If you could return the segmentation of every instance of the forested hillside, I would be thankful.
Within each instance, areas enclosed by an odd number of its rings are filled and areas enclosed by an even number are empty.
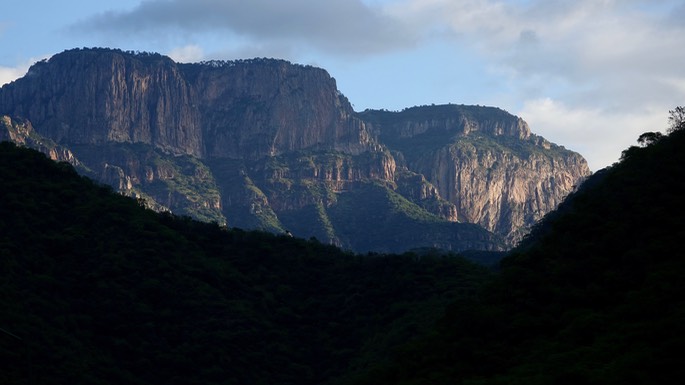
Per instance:
[[[384,360],[391,350],[423,334],[440,316],[447,303],[471,296],[491,273],[460,258],[410,254],[356,256],[317,242],[259,232],[246,232],[145,210],[140,203],[80,176],[66,163],[55,164],[42,154],[6,143],[0,143],[0,384],[322,384]]]
[[[632,147],[625,151],[621,162],[594,175],[556,211],[547,216],[503,263],[497,278],[485,287],[478,298],[456,301],[434,328],[430,337],[409,344],[396,354],[391,365],[379,365],[348,383],[361,384],[638,384],[677,383],[685,377],[685,280],[685,260],[682,243],[685,238],[685,201],[682,196],[685,186],[685,125],[676,119],[670,136],[649,132],[640,137],[641,147]]]

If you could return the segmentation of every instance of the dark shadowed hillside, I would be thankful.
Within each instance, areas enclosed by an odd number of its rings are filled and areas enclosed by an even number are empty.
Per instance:
[[[66,163],[54,163],[40,153],[5,142],[0,145],[0,384],[324,384],[384,360],[393,349],[425,333],[451,301],[471,296],[490,275],[487,271],[453,255],[445,257],[429,253],[396,255],[354,255],[318,242],[260,232],[247,232],[146,210],[137,202],[80,176]]]

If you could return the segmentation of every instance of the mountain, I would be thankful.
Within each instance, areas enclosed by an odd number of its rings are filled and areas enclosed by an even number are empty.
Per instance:
[[[242,228],[259,229],[317,239],[357,251],[399,252],[415,248],[498,250],[515,244],[533,223],[554,207],[590,172],[581,156],[532,135],[524,121],[499,109],[474,106],[428,106],[411,108],[401,112],[369,111],[358,113],[337,89],[335,81],[325,70],[272,59],[261,59],[180,64],[158,54],[125,52],[108,49],[77,49],[64,52],[32,66],[26,76],[0,88],[0,115],[5,115],[3,135],[30,146],[39,142],[53,150],[53,159],[68,160],[83,174],[111,185],[124,194],[142,199],[150,208]]]
[[[531,133],[525,121],[498,108],[471,106],[443,105],[408,108],[400,112],[376,111],[364,111],[359,116],[371,123],[380,140],[402,160],[402,166],[426,178],[435,188],[438,195],[454,205],[454,219],[464,222],[475,223],[515,243],[525,235],[530,227],[558,205],[589,173],[586,161],[580,156]]]
[[[69,164],[52,162],[40,153],[5,142],[0,144],[0,379],[1,384],[289,384],[308,385],[332,383],[353,367],[364,367],[388,355],[395,348],[427,331],[449,302],[472,295],[492,273],[455,255],[355,255],[319,242],[255,231],[248,232],[143,209],[139,203],[77,174]]]
[[[387,362],[369,368],[366,373],[343,383],[360,384],[396,383],[410,384],[647,384],[676,382],[685,375],[682,352],[685,347],[685,261],[681,241],[685,235],[685,202],[681,196],[685,186],[685,123],[681,121],[669,136],[649,132],[640,137],[641,147],[632,147],[624,151],[621,162],[594,174],[541,222],[501,264],[497,277],[483,288],[477,297],[453,303],[427,337],[406,344]]]

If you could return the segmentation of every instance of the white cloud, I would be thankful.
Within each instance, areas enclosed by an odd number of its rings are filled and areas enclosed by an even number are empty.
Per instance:
[[[587,160],[592,170],[597,170],[610,165],[619,160],[622,151],[635,143],[640,134],[649,131],[664,131],[667,126],[668,111],[664,111],[659,108],[649,107],[629,113],[623,111],[615,112],[607,111],[600,108],[580,108],[570,107],[562,102],[548,98],[527,101],[517,115],[527,121],[534,132],[553,142],[562,144],[567,148],[581,153]]]
[[[15,80],[25,74],[27,69],[0,67],[0,86],[1,86]]]
[[[204,54],[203,50],[200,46],[196,45],[187,45],[182,47],[178,47],[171,50],[167,55],[175,61],[182,63],[189,63],[196,62],[200,61],[204,59]]]
[[[72,27],[78,30],[98,31],[110,35],[149,33],[153,36],[163,30],[167,35],[172,31],[180,36],[209,32],[230,37],[246,38],[256,43],[273,44],[277,42],[284,45],[305,46],[318,51],[346,55],[385,51],[410,46],[414,39],[399,21],[386,16],[378,6],[367,5],[360,0],[289,0],[253,0],[249,1],[235,0],[152,0],[143,2],[128,12],[104,12]]]
[[[25,75],[31,65],[37,61],[36,59],[30,59],[32,60],[22,63],[21,63],[14,67],[4,67],[0,66],[0,86],[11,82]]]
[[[508,73],[512,80],[523,83],[538,83],[537,89],[541,92],[537,97],[543,97],[553,92],[566,99],[570,105],[589,106],[599,103],[610,103],[631,110],[645,99],[655,97],[663,99],[685,96],[681,93],[667,94],[654,78],[666,76],[684,79],[685,50],[681,49],[685,31],[682,23],[666,22],[685,9],[678,1],[651,1],[583,0],[550,2],[545,0],[517,1],[471,0],[460,1],[442,0],[406,0],[391,7],[391,14],[416,28],[423,28],[424,34],[431,30],[442,30],[444,38],[452,39],[457,44],[472,46],[476,54],[485,56],[503,73]]]

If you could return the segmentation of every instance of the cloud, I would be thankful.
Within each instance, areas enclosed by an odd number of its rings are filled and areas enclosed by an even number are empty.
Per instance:
[[[14,67],[6,67],[0,66],[0,86],[11,82],[25,75],[28,71],[29,67],[37,61],[44,58],[37,59],[33,58],[25,62],[21,63]]]
[[[619,160],[622,151],[632,145],[636,145],[636,140],[640,134],[649,131],[664,131],[667,126],[667,120],[668,112],[656,107],[649,107],[629,113],[621,112],[607,112],[599,108],[577,108],[571,107],[560,101],[547,98],[525,101],[523,109],[516,114],[529,123],[531,127],[537,128],[536,132],[554,143],[561,143],[566,147],[582,154],[587,160],[592,170],[596,170],[612,164]]]
[[[678,1],[635,0],[631,1],[593,0],[556,1],[537,0],[521,1],[469,0],[462,1],[440,0],[406,0],[391,7],[392,15],[417,28],[440,30],[444,38],[451,39],[457,44],[468,45],[515,81],[524,82],[532,81],[540,83],[541,96],[550,91],[558,92],[572,103],[579,105],[588,104],[587,89],[596,89],[596,96],[606,102],[625,105],[629,108],[635,101],[626,90],[626,84],[638,77],[645,83],[654,82],[656,76],[685,78],[682,65],[685,60],[685,50],[681,49],[685,29],[681,15],[685,13],[685,7]],[[635,93],[648,93],[651,98],[664,90],[659,86],[653,91],[639,81],[630,89]]]
[[[155,34],[158,30],[176,31],[183,35],[211,32],[244,39],[258,43],[304,46],[323,52],[342,54],[357,54],[382,51],[410,46],[415,42],[415,37],[408,33],[400,21],[387,16],[380,7],[367,5],[359,0],[289,0],[253,0],[249,1],[235,0],[153,0],[140,3],[136,8],[126,12],[111,12],[101,13],[72,27],[78,30],[99,31],[106,34],[131,34],[150,33]]]
[[[170,58],[177,62],[184,63],[189,63],[201,61],[204,57],[204,53],[202,48],[197,45],[186,45],[186,46],[174,48],[167,54]]]
[[[398,0],[394,1],[344,0],[251,0],[149,0],[128,11],[100,13],[74,27],[80,30],[98,31],[109,36],[124,34],[162,39],[177,36],[172,46],[185,45],[208,46],[206,34],[213,34],[213,50],[219,57],[256,56],[280,57],[297,61],[316,54],[343,55],[377,55],[412,50],[439,41],[453,45],[458,52],[468,51],[490,63],[490,70],[509,83],[509,88],[519,90],[518,98],[544,97],[563,98],[569,105],[588,106],[599,103],[631,109],[645,99],[672,99],[685,97],[678,86],[669,88],[659,79],[685,79],[682,64],[685,60],[685,50],[681,49],[685,28],[682,22],[685,8],[678,0],[563,0],[551,2],[546,0]]]
[[[394,5],[391,10],[392,15],[417,28],[423,28],[423,36],[429,36],[429,31],[456,46],[467,47],[490,64],[492,73],[501,81],[500,89],[506,89],[510,94],[500,98],[500,106],[515,111],[529,123],[533,131],[583,154],[594,170],[618,161],[622,150],[634,144],[639,133],[664,129],[668,110],[685,102],[685,53],[681,46],[685,35],[685,7],[681,1],[655,0],[589,0],[559,1],[533,0],[523,1],[467,0],[406,0]]]
[[[28,68],[20,68],[0,67],[0,86],[11,82],[24,75]]]

